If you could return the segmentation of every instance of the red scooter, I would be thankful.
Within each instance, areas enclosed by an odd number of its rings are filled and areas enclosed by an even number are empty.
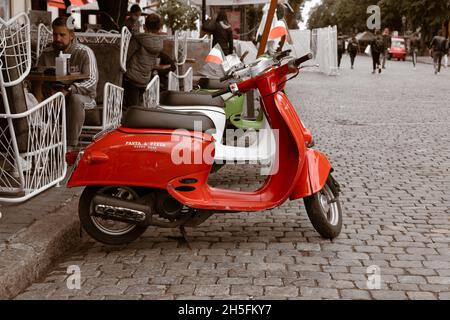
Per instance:
[[[294,107],[282,91],[287,81],[299,74],[300,65],[310,59],[311,54],[297,59],[290,59],[289,63],[266,66],[262,60],[248,66],[248,73],[240,71],[240,80],[212,96],[217,97],[226,93],[241,94],[257,89],[261,97],[261,106],[273,130],[278,132],[277,156],[272,164],[277,170],[268,176],[263,186],[254,192],[242,192],[210,187],[207,182],[214,159],[214,140],[207,130],[214,130],[214,125],[208,117],[197,113],[182,113],[156,109],[132,108],[125,114],[121,127],[99,137],[77,157],[75,167],[67,187],[86,187],[79,201],[79,215],[82,226],[89,235],[102,243],[117,245],[128,243],[136,239],[150,226],[173,228],[179,227],[184,235],[184,227],[198,226],[213,214],[265,210],[278,207],[288,200],[304,199],[307,213],[315,229],[325,238],[332,239],[339,235],[342,225],[342,211],[339,199],[340,187],[331,175],[332,169],[330,162],[323,154],[308,147],[304,135],[307,131],[302,124]],[[292,78],[286,78],[290,74],[295,74]]]

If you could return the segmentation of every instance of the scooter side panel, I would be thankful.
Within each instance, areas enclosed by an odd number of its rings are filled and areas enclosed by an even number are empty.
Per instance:
[[[261,188],[253,192],[243,192],[210,187],[207,183],[207,176],[198,175],[198,185],[192,185],[194,189],[186,191],[176,189],[180,186],[178,177],[169,183],[167,190],[172,196],[182,203],[198,209],[233,211],[256,211],[274,208],[282,204],[288,199],[298,182],[305,159],[306,148],[299,122],[295,109],[283,94],[279,93],[276,97],[270,96],[265,103],[268,118],[273,129],[278,131],[279,140],[278,153],[274,163],[274,170]]]
[[[119,185],[148,187],[166,189],[168,181],[180,176],[186,176],[194,173],[210,171],[214,155],[214,144],[210,135],[194,134],[187,131],[174,133],[169,130],[128,130],[128,132],[119,129],[108,134],[88,147],[79,162],[68,183],[68,187],[100,185]],[[208,159],[208,152],[210,161],[205,162],[204,159]]]

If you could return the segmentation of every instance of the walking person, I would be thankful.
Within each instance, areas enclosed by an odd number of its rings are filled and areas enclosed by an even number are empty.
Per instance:
[[[128,51],[127,66],[127,71],[124,77],[123,85],[124,89],[124,108],[125,110],[131,106],[141,105],[142,95],[145,88],[152,78],[153,67],[157,64],[157,60],[163,49],[163,39],[160,34],[160,30],[162,26],[162,21],[159,15],[153,13],[146,17],[145,26],[145,33],[135,34],[131,39]]]
[[[209,20],[203,25],[202,29],[207,32],[213,35],[213,48],[217,44],[219,44],[225,56],[233,53],[234,49],[234,45],[233,34],[231,26],[229,22],[225,11],[221,10],[218,14],[215,21]]]
[[[359,44],[356,38],[355,34],[353,34],[352,37],[348,43],[347,50],[348,53],[350,57],[351,63],[351,69],[354,69],[354,65],[355,59],[359,49]]]
[[[444,57],[444,67],[447,68],[448,68],[448,59],[450,48],[450,44],[449,39],[446,39],[446,49]]]
[[[447,42],[446,38],[443,37],[443,33],[442,30],[439,30],[438,34],[433,38],[429,46],[430,52],[433,58],[435,74],[440,74],[440,72],[442,64],[442,59],[444,55],[448,49],[447,46]]]
[[[342,57],[345,52],[345,40],[341,32],[339,32],[339,35],[337,41],[337,45],[338,63],[338,68],[340,68]]]
[[[410,53],[411,53],[414,70],[416,69],[418,51],[420,47],[420,40],[419,36],[417,32],[414,32],[411,37],[410,40]]]
[[[382,67],[380,62],[380,58],[381,54],[383,51],[383,38],[382,38],[380,30],[377,30],[376,33],[375,37],[372,41],[370,45],[373,64],[373,69],[372,74],[375,74],[377,69],[378,69],[378,73],[382,73]]]
[[[391,47],[392,43],[392,41],[389,28],[385,28],[382,36],[383,40],[383,50],[381,54],[382,54],[382,69],[385,69],[386,61],[388,53],[388,51]]]

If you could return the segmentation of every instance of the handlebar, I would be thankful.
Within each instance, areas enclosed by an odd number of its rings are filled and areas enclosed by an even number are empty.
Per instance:
[[[221,82],[224,82],[232,78],[233,78],[233,73],[232,73],[228,75],[226,75],[218,80]]]
[[[314,56],[310,53],[307,54],[293,61],[293,63],[297,68],[303,63],[312,59],[313,57]]]
[[[291,53],[291,49],[289,49],[278,53],[276,53],[272,56],[276,59],[279,60],[286,57]]]
[[[212,97],[215,98],[221,96],[230,92],[231,92],[230,86],[227,86],[227,87],[211,94]]]
[[[313,55],[309,53],[299,58],[291,60],[290,62],[282,67],[287,68],[286,71],[293,72],[293,69],[297,71],[301,64],[312,59]],[[239,91],[236,84],[233,84],[221,90],[211,94],[212,97],[215,98],[231,92],[234,94],[238,93]],[[221,78],[220,81],[223,82],[229,79],[234,77],[240,71],[238,70],[226,76]],[[276,59],[281,59],[280,57],[288,56],[291,50],[287,50],[282,52],[275,56]],[[237,88],[230,88],[234,85]]]

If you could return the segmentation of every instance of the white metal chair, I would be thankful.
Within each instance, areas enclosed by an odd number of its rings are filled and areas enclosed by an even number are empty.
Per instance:
[[[144,103],[144,107],[149,108],[156,108],[159,106],[160,102],[160,79],[158,75],[157,75],[153,77],[153,78],[149,83],[146,88],[145,92],[143,96]]]
[[[0,88],[1,92],[0,107],[0,201],[14,203],[25,201],[62,181],[66,175],[67,167],[65,160],[66,146],[65,97],[59,93],[34,106],[27,106],[23,82],[30,72],[32,60],[31,55],[30,22],[27,14],[23,13],[6,22],[0,18],[0,70]]]
[[[109,32],[101,30],[95,33],[90,32],[82,33],[75,33],[77,42],[86,45],[91,48],[96,56],[99,76],[97,91],[97,107],[92,110],[87,110],[85,124],[83,127],[83,138],[92,136],[91,131],[97,132],[109,130],[119,126],[122,116],[123,94],[122,81],[123,75],[126,71],[126,63],[129,44],[131,38],[131,34],[128,29],[124,27],[121,33],[115,32]]]
[[[43,51],[52,41],[52,30],[47,27],[47,26],[43,24],[39,24],[37,34],[36,58],[36,64],[37,64],[41,55]]]
[[[181,74],[180,73],[180,70],[185,63],[186,63],[188,50],[187,51],[188,33],[185,31],[176,31],[174,37],[174,53],[177,75]]]
[[[193,69],[190,67],[187,72],[183,75],[177,75],[177,74],[173,72],[169,72],[168,79],[168,90],[173,91],[180,91],[180,81],[184,82],[183,83],[183,88],[182,86],[183,91],[188,92],[193,90]]]

